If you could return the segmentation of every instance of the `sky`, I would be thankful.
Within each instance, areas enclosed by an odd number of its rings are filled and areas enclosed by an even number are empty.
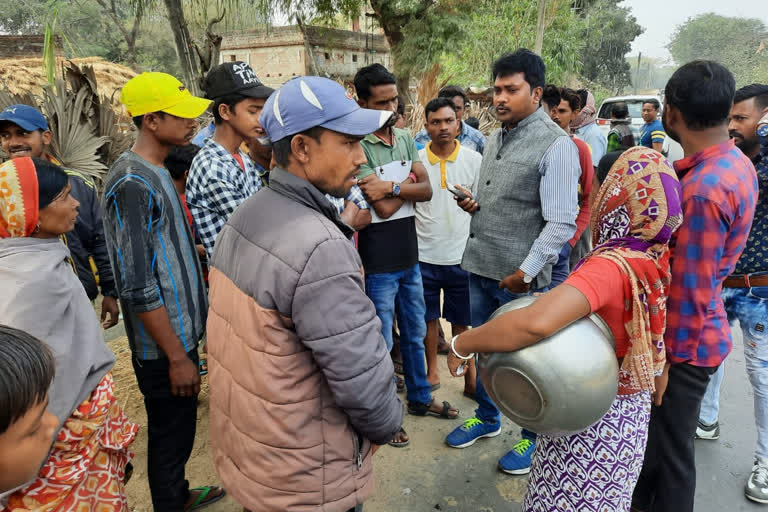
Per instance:
[[[630,7],[639,24],[647,30],[633,42],[632,55],[642,52],[644,56],[672,59],[665,47],[676,27],[684,22],[690,17],[709,12],[732,17],[746,17],[759,18],[768,24],[768,0],[740,0],[734,1],[712,0],[624,0],[622,6]]]

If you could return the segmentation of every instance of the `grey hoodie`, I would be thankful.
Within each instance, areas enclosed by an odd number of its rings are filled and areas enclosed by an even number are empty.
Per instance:
[[[56,374],[50,390],[49,410],[58,417],[60,427],[79,404],[87,398],[115,363],[115,356],[106,345],[96,314],[68,259],[69,251],[59,239],[9,238],[0,241],[0,323],[26,331],[49,345],[56,356]]]

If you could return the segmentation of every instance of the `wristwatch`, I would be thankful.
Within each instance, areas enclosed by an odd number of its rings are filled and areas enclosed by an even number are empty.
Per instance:
[[[392,184],[392,196],[395,197],[399,197],[401,190],[400,191],[400,186],[398,183],[394,182]]]
[[[524,284],[531,284],[533,280],[533,277],[528,275],[523,271],[521,269],[521,271],[523,275],[523,280]]]

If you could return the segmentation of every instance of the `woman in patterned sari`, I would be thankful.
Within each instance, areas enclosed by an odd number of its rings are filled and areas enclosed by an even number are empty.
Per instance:
[[[591,313],[597,313],[606,321],[616,341],[616,353],[620,366],[618,394],[608,412],[596,423],[581,433],[560,437],[539,435],[523,507],[523,511],[628,511],[644,457],[652,398],[659,404],[665,387],[665,353],[663,340],[666,318],[666,302],[670,276],[668,241],[682,221],[680,186],[673,169],[660,153],[637,146],[622,154],[613,166],[597,195],[591,219],[594,250],[584,258],[566,281],[527,307],[509,312],[454,339],[448,363],[453,375],[468,353],[514,351],[533,344]]]
[[[58,431],[51,450],[36,479],[10,495],[3,511],[65,512],[87,510],[110,512],[128,510],[124,490],[125,469],[132,456],[128,448],[135,438],[138,426],[128,421],[116,400],[111,373],[115,358],[105,343],[98,319],[73,269],[68,250],[59,237],[73,229],[77,214],[78,203],[71,195],[67,176],[62,169],[47,161],[25,157],[11,160],[0,165],[0,290],[0,318],[4,324],[23,330],[44,341],[53,351],[56,362],[55,376],[49,392],[48,408],[58,419]]]

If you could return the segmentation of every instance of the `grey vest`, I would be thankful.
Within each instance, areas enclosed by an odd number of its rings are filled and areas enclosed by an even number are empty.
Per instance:
[[[502,142],[502,128],[497,129],[490,135],[484,152],[475,195],[481,209],[473,214],[468,239],[461,266],[469,272],[495,280],[500,280],[514,272],[528,255],[545,224],[542,212],[539,189],[541,177],[539,170],[539,165],[548,148],[560,137],[567,137],[564,131],[552,121],[543,109],[539,108],[536,112],[522,121],[508,132]],[[533,283],[536,289],[550,285],[552,264],[545,266]]]

